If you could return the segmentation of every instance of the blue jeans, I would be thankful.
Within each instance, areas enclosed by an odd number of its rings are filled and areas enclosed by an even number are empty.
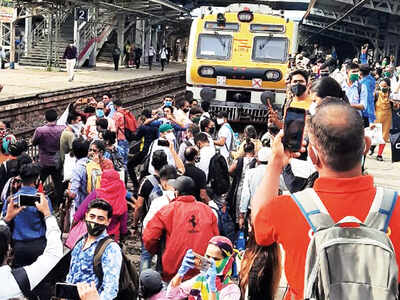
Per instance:
[[[152,259],[153,255],[149,252],[147,250],[144,246],[143,241],[142,242],[141,248],[140,263],[140,272],[144,271],[142,270],[150,269],[151,267]]]
[[[126,168],[128,160],[129,146],[129,142],[126,140],[118,140],[118,146],[120,146],[122,150],[121,152],[122,152],[121,154],[123,158],[123,161]]]

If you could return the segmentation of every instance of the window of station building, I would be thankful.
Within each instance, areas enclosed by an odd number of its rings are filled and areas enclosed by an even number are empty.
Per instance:
[[[252,57],[253,61],[272,62],[278,62],[283,63],[287,61],[288,49],[288,41],[286,38],[282,38],[266,36],[258,36],[254,38]]]
[[[222,60],[227,60],[231,57],[232,45],[232,41],[233,39],[231,35],[222,35],[217,33],[215,34],[201,34],[199,35],[197,51],[197,58],[213,59]]]
[[[236,32],[239,31],[239,24],[237,23],[226,23],[224,27],[218,26],[217,22],[205,22],[205,24],[204,28],[208,30],[217,30],[232,31]]]

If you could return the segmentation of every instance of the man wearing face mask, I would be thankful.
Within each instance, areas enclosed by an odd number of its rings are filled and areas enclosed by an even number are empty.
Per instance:
[[[109,238],[106,230],[111,221],[112,213],[112,207],[109,203],[102,199],[94,199],[89,206],[85,218],[88,234],[76,244],[71,253],[71,261],[68,275],[65,281],[72,284],[83,283],[89,283],[94,282],[100,295],[100,299],[113,299],[117,296],[119,288],[119,279],[122,261],[122,255],[121,250],[116,242],[112,242],[106,246],[101,259],[101,265],[103,272],[103,277],[99,278],[94,272],[93,261],[95,250],[99,243]]]
[[[345,91],[346,95],[349,100],[351,106],[357,110],[360,115],[362,115],[362,111],[366,110],[368,106],[368,91],[366,85],[361,85],[359,81],[359,64],[351,63],[346,66],[347,74],[347,78],[346,82],[342,86],[343,91]]]
[[[399,81],[399,79],[395,71],[394,67],[388,66],[386,66],[382,74],[383,76],[383,78],[388,78],[392,87],[396,87]]]
[[[65,155],[71,152],[74,139],[79,138],[82,134],[83,125],[81,117],[79,114],[71,112],[68,116],[67,121],[67,126],[62,133],[60,139],[60,154],[61,164],[63,165],[64,163]]]
[[[207,181],[205,172],[196,166],[195,164],[200,162],[200,154],[196,147],[187,147],[184,154],[185,156],[185,171],[184,176],[187,176],[193,179],[195,186],[193,193],[197,200],[197,201],[201,201],[208,204],[211,199],[209,197],[206,190]]]
[[[96,111],[95,115],[89,117],[86,122],[84,132],[85,136],[90,140],[95,140],[99,139],[99,133],[97,130],[96,121],[103,118],[107,119],[108,124],[108,128],[107,129],[111,131],[116,132],[115,123],[113,119],[109,117],[106,117],[105,112],[105,104],[101,101],[97,103],[96,107]]]
[[[308,86],[309,82],[309,73],[305,70],[300,69],[292,72],[289,76],[290,86],[290,90],[293,96],[292,100],[290,102],[289,107],[301,108],[307,110],[308,110],[312,102],[312,98],[309,94]]]
[[[314,188],[307,191],[309,199],[319,198],[335,223],[347,216],[353,216],[360,220],[365,220],[372,205],[375,196],[382,197],[382,193],[374,186],[374,181],[372,176],[363,175],[361,171],[361,158],[369,149],[371,141],[364,134],[363,122],[360,114],[348,105],[341,102],[322,102],[307,124],[307,130],[309,138],[308,153],[319,174],[319,178],[315,181]],[[287,298],[296,300],[303,299],[305,262],[307,249],[313,231],[297,204],[299,195],[292,197],[287,195],[278,196],[280,174],[282,170],[292,157],[298,157],[301,153],[292,153],[284,150],[282,143],[283,132],[275,138],[272,147],[272,154],[262,180],[251,203],[252,207],[251,217],[253,222],[256,242],[261,246],[268,246],[277,241],[284,245],[286,256],[285,271],[289,286]],[[399,199],[396,200],[388,213],[393,215],[388,223],[390,230],[388,235],[393,243],[397,261],[399,263],[400,233],[392,229],[399,227],[400,213]],[[308,206],[310,219],[312,206]],[[390,199],[395,198],[389,194]],[[367,298],[373,298],[371,294]]]
[[[190,119],[189,118],[190,103],[186,100],[183,100],[177,103],[177,108],[174,112],[174,115],[176,120],[178,124],[182,124],[185,126],[186,126],[192,123]]]
[[[215,126],[214,122],[210,119],[208,118],[204,118],[200,123],[200,128],[201,132],[207,135],[209,141],[209,145],[213,148],[215,149],[213,137],[215,133]]]
[[[63,57],[63,59],[66,59],[66,63],[68,76],[68,81],[70,82],[74,80],[74,70],[76,62],[77,56],[77,49],[74,45],[73,42],[66,47]]]

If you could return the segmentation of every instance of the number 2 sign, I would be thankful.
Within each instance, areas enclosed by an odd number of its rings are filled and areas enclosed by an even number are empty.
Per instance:
[[[86,8],[76,8],[75,11],[75,20],[86,21],[87,23],[88,19],[88,9]]]

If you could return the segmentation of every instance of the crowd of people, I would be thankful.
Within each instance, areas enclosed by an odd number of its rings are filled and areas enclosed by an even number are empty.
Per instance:
[[[181,100],[165,95],[159,107],[143,109],[137,117],[122,107],[124,103],[107,93],[101,99],[85,98],[70,104],[61,116],[54,110],[45,111],[46,124],[37,128],[30,142],[40,150],[37,158],[27,155],[28,142],[16,138],[8,124],[0,122],[1,151],[0,182],[2,217],[0,228],[0,277],[7,288],[0,288],[0,300],[24,295],[28,299],[51,299],[55,282],[48,277],[65,257],[63,247],[70,248],[63,281],[74,288],[81,299],[128,299],[121,296],[126,286],[128,260],[123,245],[128,239],[140,242],[140,264],[137,278],[130,277],[141,299],[273,299],[277,294],[283,266],[288,284],[285,290],[285,299],[325,298],[330,293],[342,299],[375,299],[370,294],[387,299],[397,295],[398,274],[396,261],[400,261],[400,239],[397,235],[400,211],[397,193],[374,186],[373,177],[364,173],[366,154],[375,152],[364,130],[381,124],[384,143],[378,144],[377,160],[382,161],[385,144],[389,141],[390,129],[399,129],[397,117],[400,82],[392,57],[378,65],[367,64],[367,47],[363,46],[360,59],[345,60],[341,69],[331,68],[330,57],[308,59],[305,52],[298,54],[287,79],[287,99],[281,110],[269,105],[269,118],[265,132],[258,132],[254,126],[248,124],[240,138],[232,127],[226,111],[213,112],[208,101],[197,99],[188,91]],[[302,108],[307,114],[302,148],[291,153],[284,145],[284,121],[288,108]],[[350,242],[339,229],[333,233],[355,247],[343,249],[328,233],[322,237],[332,246],[323,257],[318,250],[323,229],[335,230],[337,223],[359,223],[363,225]],[[354,246],[359,235],[368,234],[375,243],[357,240],[364,248]],[[50,175],[53,188],[44,185]],[[376,255],[378,263],[374,264],[371,255]],[[63,286],[58,282],[56,293]],[[384,256],[377,248],[386,250]]]

